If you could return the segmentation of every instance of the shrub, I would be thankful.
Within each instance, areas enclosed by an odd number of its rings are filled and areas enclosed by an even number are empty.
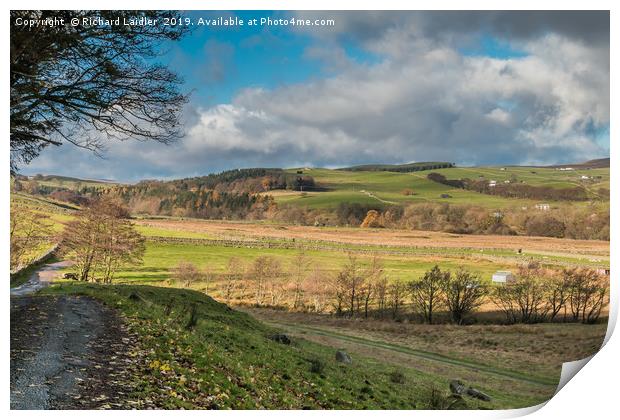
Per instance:
[[[435,410],[465,409],[468,407],[465,402],[460,396],[454,396],[445,393],[441,391],[434,385],[432,385],[429,390],[425,406],[426,409]]]
[[[527,235],[532,236],[541,236],[563,238],[565,233],[566,227],[564,223],[551,216],[535,216],[527,220],[525,227]]]
[[[203,273],[193,264],[189,262],[182,261],[174,268],[172,273],[171,280],[181,284],[185,287],[190,287],[194,283],[200,281],[203,277]]]
[[[406,378],[403,372],[399,370],[393,370],[389,375],[391,383],[392,382],[398,384],[404,384],[406,380]]]
[[[310,360],[310,371],[311,373],[322,374],[324,370],[325,366],[325,364],[321,359],[317,358],[314,358]]]
[[[383,227],[380,221],[380,215],[378,211],[374,210],[369,210],[366,216],[360,226],[360,227],[365,228],[376,228]]]

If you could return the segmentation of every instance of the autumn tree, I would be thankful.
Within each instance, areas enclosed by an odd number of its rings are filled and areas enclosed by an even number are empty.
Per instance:
[[[487,288],[478,276],[462,269],[461,269],[454,275],[450,275],[444,276],[442,287],[445,304],[450,314],[452,321],[457,324],[462,324],[465,316],[470,313],[483,304],[484,300],[488,292]]]
[[[569,298],[570,286],[571,288],[570,276],[563,275],[567,272],[565,270],[561,275],[554,273],[549,276],[547,280],[547,302],[550,321],[554,321],[559,313],[564,309],[564,320],[566,320],[566,305]]]
[[[593,323],[597,321],[603,308],[607,304],[608,284],[608,280],[598,274],[595,270],[587,268],[576,268],[564,271],[564,276],[569,286],[568,297],[568,305],[572,314],[573,321],[580,321],[584,323]]]
[[[311,309],[315,312],[319,313],[325,311],[327,303],[331,290],[332,285],[329,280],[329,276],[324,269],[315,266],[313,270],[306,276],[303,288]]]
[[[129,219],[129,215],[126,209],[110,199],[103,198],[96,201],[84,210],[72,221],[67,224],[62,234],[61,245],[61,253],[74,262],[79,274],[79,281],[96,281],[106,283],[110,283],[119,268],[124,265],[141,263],[145,249],[144,238],[137,232]]]
[[[422,316],[425,322],[432,324],[434,312],[444,303],[444,298],[443,285],[448,281],[451,275],[449,271],[442,271],[436,264],[431,270],[427,271],[421,279],[412,281],[408,285],[408,290],[411,296],[412,300],[414,306]]]
[[[388,280],[386,276],[382,276],[377,279],[375,286],[375,299],[379,315],[383,317],[386,310],[388,306],[389,292],[389,284]]]
[[[374,254],[370,264],[370,265],[365,271],[363,275],[364,280],[361,289],[360,294],[364,309],[364,317],[368,318],[370,307],[377,296],[383,281],[388,282],[385,276],[383,262]]]
[[[350,253],[348,260],[342,268],[337,274],[335,278],[335,288],[337,307],[337,313],[342,314],[346,308],[350,317],[354,315],[358,306],[359,301],[364,280],[361,269],[356,257]]]
[[[178,91],[182,81],[177,75],[155,61],[165,50],[161,44],[180,39],[189,27],[182,25],[116,25],[103,22],[73,26],[65,25],[38,25],[33,27],[19,24],[17,19],[42,21],[59,17],[65,21],[103,18],[108,20],[147,17],[162,22],[164,18],[179,18],[176,11],[93,11],[11,10],[10,26],[10,126],[11,170],[16,170],[18,164],[31,162],[47,145],[60,145],[65,141],[95,151],[101,150],[103,138],[150,140],[166,143],[180,135],[179,116],[187,97]]]
[[[194,284],[201,281],[204,277],[204,273],[197,267],[193,263],[186,261],[180,261],[173,269],[171,273],[171,280],[176,283],[188,288]]]
[[[225,277],[224,292],[224,296],[227,302],[230,302],[232,299],[234,291],[239,288],[238,284],[243,281],[243,278],[245,270],[245,265],[242,259],[238,257],[231,257],[228,261],[227,267],[227,271]]]
[[[253,282],[255,299],[256,304],[260,306],[264,304],[269,290],[272,283],[280,274],[281,270],[281,266],[279,261],[273,257],[269,256],[260,256],[255,259],[249,274]]]
[[[52,226],[48,216],[33,211],[26,206],[11,201],[10,208],[10,267],[15,268],[21,265],[26,264],[36,257],[42,245],[49,241],[49,237],[52,233]]]
[[[547,300],[548,294],[548,287],[546,279],[549,274],[536,263],[531,263],[519,267],[515,280],[503,285],[496,286],[494,291],[491,296],[493,302],[503,310],[509,323],[519,322],[530,323],[540,322],[544,320],[549,312],[549,308]]]
[[[293,291],[293,308],[296,309],[300,307],[303,303],[304,293],[304,284],[307,273],[311,263],[311,261],[303,250],[300,250],[293,259],[291,265],[291,272]]]
[[[407,293],[407,285],[403,282],[399,281],[395,281],[390,283],[388,287],[388,303],[391,313],[392,319],[398,319],[400,315],[400,311]]]
[[[360,227],[365,228],[375,228],[382,227],[381,221],[380,214],[377,210],[369,210],[366,215],[360,226]]]

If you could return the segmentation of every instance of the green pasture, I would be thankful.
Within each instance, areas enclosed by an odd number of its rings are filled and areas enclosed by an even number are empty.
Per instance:
[[[236,256],[249,266],[258,256],[269,256],[279,259],[284,270],[291,270],[294,266],[295,257],[300,252],[295,249],[240,248],[195,244],[148,242],[143,265],[124,270],[117,275],[117,282],[156,283],[166,282],[170,277],[172,269],[182,262],[190,262],[208,272],[216,274],[225,274],[230,259]],[[510,268],[513,264],[476,259],[453,257],[444,257],[440,255],[432,257],[420,256],[380,255],[386,274],[393,281],[404,281],[419,277],[437,263],[441,268],[455,271],[461,267],[480,274],[483,279],[490,280],[491,275],[497,270]],[[306,255],[312,261],[311,267],[317,266],[324,270],[335,273],[348,261],[348,254],[344,249],[340,251],[305,251]],[[372,255],[356,255],[361,266],[365,267],[370,264]]]
[[[506,198],[457,189],[431,181],[426,178],[429,173],[436,172],[444,174],[447,178],[454,179],[468,178],[475,179],[482,177],[487,180],[495,180],[500,183],[514,178],[527,184],[537,186],[547,186],[555,188],[567,188],[582,185],[596,198],[596,191],[600,188],[609,188],[609,169],[600,169],[565,171],[548,168],[523,167],[473,167],[471,168],[450,168],[406,173],[363,171],[356,172],[315,168],[298,168],[287,170],[291,173],[302,171],[303,175],[312,176],[316,182],[328,190],[320,192],[291,193],[275,196],[277,203],[289,204],[311,208],[333,208],[343,203],[373,204],[379,206],[398,204],[434,202],[442,202],[458,204],[472,204],[490,208],[505,208],[531,206],[538,201]],[[403,195],[405,189],[411,189],[415,195]],[[571,203],[557,202],[551,204],[563,206]],[[449,194],[451,198],[441,198],[441,194]],[[581,180],[582,174],[593,179]]]

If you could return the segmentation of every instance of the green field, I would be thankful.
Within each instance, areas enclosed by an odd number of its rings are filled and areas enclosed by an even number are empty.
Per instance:
[[[120,272],[117,277],[117,282],[157,283],[166,282],[170,277],[171,271],[180,261],[190,262],[209,273],[224,274],[229,260],[233,257],[239,257],[249,265],[256,258],[260,256],[271,256],[280,260],[284,269],[290,270],[293,266],[294,258],[300,251],[289,249],[241,248],[192,244],[162,243],[148,242],[143,266]],[[490,279],[493,272],[513,266],[511,264],[488,261],[481,259],[472,259],[453,257],[405,256],[381,255],[385,271],[391,280],[408,280],[421,276],[435,264],[439,264],[442,268],[453,270],[463,267],[478,273],[485,279]],[[344,249],[340,251],[306,251],[306,255],[318,266],[335,274],[347,260],[348,254]],[[363,266],[367,266],[370,262],[371,256],[358,255],[358,259]]]
[[[471,178],[476,180],[481,174],[485,179],[500,182],[509,180],[514,176],[518,180],[534,186],[547,186],[555,188],[567,188],[583,185],[591,193],[593,198],[597,198],[596,191],[600,188],[609,188],[609,168],[567,171],[562,171],[550,168],[521,167],[482,167],[473,168],[450,168],[404,173],[370,171],[366,172],[361,171],[357,172],[314,168],[298,168],[287,170],[291,173],[302,171],[303,175],[312,176],[316,182],[328,190],[319,192],[300,192],[274,193],[277,202],[312,208],[332,208],[341,203],[356,203],[382,206],[398,204],[433,202],[476,205],[489,208],[513,208],[535,205],[539,201],[507,198],[453,188],[428,180],[427,175],[432,172],[440,173],[451,179]],[[551,204],[559,206],[574,205],[579,206],[583,203],[551,202]],[[581,180],[582,175],[593,177],[601,176],[601,179]],[[416,194],[407,196],[402,193],[406,189],[411,189]],[[452,198],[440,198],[441,194],[449,194]]]

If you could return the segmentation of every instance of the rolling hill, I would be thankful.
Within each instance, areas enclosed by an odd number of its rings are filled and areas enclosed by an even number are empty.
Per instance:
[[[143,181],[133,187],[114,183],[51,175],[30,177],[43,187],[73,190],[85,187],[95,189],[120,187],[141,190],[143,186],[152,185],[159,195],[168,195],[213,190],[237,194],[245,192],[272,196],[277,204],[295,206],[313,209],[334,209],[343,203],[385,208],[389,206],[425,203],[444,203],[473,205],[491,209],[505,209],[527,207],[540,203],[541,199],[526,199],[487,194],[442,184],[428,179],[429,174],[438,173],[452,180],[468,179],[489,182],[494,181],[498,184],[513,183],[535,187],[545,187],[557,189],[581,188],[590,200],[607,202],[610,185],[609,158],[575,164],[544,167],[510,166],[457,167],[448,162],[420,162],[401,165],[379,164],[361,165],[338,169],[310,168],[269,169],[261,168],[227,171],[218,174],[168,181]],[[588,200],[571,200],[557,201],[541,200],[555,206],[587,206]],[[265,187],[265,178],[270,178],[269,186]]]
[[[554,168],[509,166],[505,167],[456,167],[396,173],[385,170],[364,171],[360,170],[337,170],[313,168],[307,169],[296,168],[288,170],[292,173],[303,172],[304,175],[313,177],[316,183],[324,187],[324,191],[309,191],[302,193],[295,191],[271,191],[277,202],[313,208],[335,208],[341,203],[357,203],[382,207],[393,205],[434,202],[477,205],[489,208],[508,208],[534,205],[540,201],[504,197],[479,193],[472,191],[450,187],[427,179],[429,173],[439,173],[450,179],[482,179],[499,183],[510,182],[517,182],[529,185],[562,188],[584,187],[594,200],[605,199],[598,196],[597,190],[601,188],[609,189],[609,168],[581,169],[575,168],[571,171],[564,171]]]

